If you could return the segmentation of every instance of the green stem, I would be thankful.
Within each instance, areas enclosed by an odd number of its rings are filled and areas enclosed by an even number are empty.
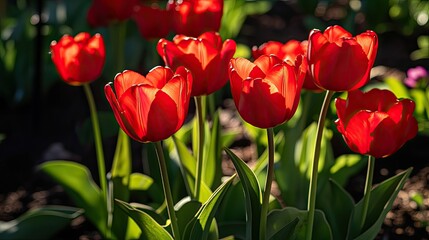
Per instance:
[[[263,195],[263,199],[261,211],[260,230],[260,238],[258,238],[262,240],[266,239],[266,227],[268,211],[271,188],[274,177],[274,150],[275,152],[274,145],[274,133],[272,128],[268,128],[267,130],[268,146],[268,159],[267,174],[264,193]]]
[[[198,147],[197,152],[196,173],[195,180],[194,199],[198,200],[200,195],[201,186],[202,180],[203,156],[204,142],[204,124],[202,104],[202,100],[200,96],[196,96],[195,98],[194,96],[196,108],[196,112],[198,124]]]
[[[89,84],[85,83],[83,86],[87,99],[90,111],[91,120],[93,128],[94,137],[96,150],[98,170],[99,174],[99,181],[101,186],[103,199],[106,205],[106,212],[108,215],[109,204],[108,206],[107,199],[108,199],[106,175],[104,156],[101,136],[98,117],[95,103],[91,89]],[[106,231],[105,236],[107,235],[111,231]],[[108,229],[108,222],[106,222],[106,229]],[[107,215],[107,221],[110,219]]]
[[[174,239],[176,240],[180,240],[181,237],[179,229],[175,212],[174,207],[173,200],[171,192],[171,189],[168,177],[168,173],[162,146],[160,141],[156,142],[155,141],[156,151],[157,155],[159,164],[162,181],[165,198],[167,205],[167,209],[170,220]]]
[[[375,162],[375,158],[369,155],[368,158],[368,165],[366,179],[365,187],[364,191],[363,204],[363,211],[361,220],[360,229],[363,230],[367,214],[371,191],[373,178],[374,168]]]
[[[307,208],[308,211],[306,240],[312,240],[312,234],[314,219],[315,208],[317,187],[318,170],[318,166],[320,153],[321,144],[327,111],[332,97],[334,93],[333,91],[327,91],[323,102],[321,111],[319,116],[317,128],[317,132],[315,145],[314,156],[312,164],[310,168],[312,172],[310,180],[309,193]]]
[[[125,45],[126,31],[126,21],[121,21],[123,22],[118,22],[110,25],[110,31],[111,39],[113,47],[112,51],[113,51],[113,60],[114,68],[109,70],[111,71],[115,71],[114,75],[115,74],[120,71],[123,71],[125,66],[124,49]]]
[[[83,86],[88,102],[90,110],[90,113],[93,129],[95,144],[97,157],[97,161],[99,173],[99,177],[100,183],[104,198],[108,197],[107,196],[107,195],[106,172],[105,167],[104,157],[102,143],[101,135],[99,126],[99,122],[96,107],[91,89],[89,85],[90,84],[83,84]]]

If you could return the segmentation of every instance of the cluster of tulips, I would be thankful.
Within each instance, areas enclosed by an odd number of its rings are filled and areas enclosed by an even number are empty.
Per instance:
[[[378,39],[375,32],[367,31],[355,36],[339,26],[332,26],[323,31],[315,29],[310,32],[307,41],[292,40],[286,43],[271,41],[252,49],[253,60],[234,56],[237,44],[231,39],[223,40],[217,31],[220,24],[221,10],[219,14],[209,13],[209,26],[191,28],[194,32],[183,31],[184,22],[173,30],[179,33],[171,40],[161,37],[155,49],[166,65],[156,66],[145,75],[131,70],[124,70],[113,77],[113,82],[105,85],[104,91],[116,119],[123,132],[136,141],[143,143],[154,142],[156,147],[169,222],[160,224],[144,211],[118,199],[114,205],[123,210],[140,228],[138,239],[206,239],[211,236],[216,212],[220,205],[233,204],[221,200],[230,185],[239,177],[244,189],[246,212],[246,228],[245,239],[373,239],[382,223],[373,220],[373,213],[380,215],[388,204],[371,205],[372,194],[389,194],[388,202],[394,197],[409,172],[382,186],[391,186],[391,192],[373,191],[372,179],[375,158],[384,158],[394,153],[417,134],[417,122],[413,116],[415,103],[408,99],[399,99],[389,90],[373,89],[367,92],[359,90],[370,81],[370,72],[375,60],[378,46]],[[208,197],[203,196],[206,188],[202,175],[211,170],[203,167],[208,150],[205,146],[205,119],[203,99],[224,87],[229,82],[236,110],[244,121],[258,128],[267,130],[268,154],[265,187],[261,188],[251,169],[229,150],[225,149],[237,170],[237,174],[226,180]],[[270,198],[275,165],[274,129],[288,122],[297,111],[302,89],[326,94],[321,110],[314,142],[313,160],[309,166],[310,176],[307,209],[303,210],[289,208],[280,215],[273,209]],[[350,208],[350,215],[345,218],[349,229],[336,229],[332,222],[339,220],[316,208],[319,161],[325,121],[332,96],[338,92],[348,92],[347,99],[335,99],[337,118],[335,125],[352,151],[368,157],[368,174],[362,202]],[[114,200],[107,182],[97,116],[89,84],[101,75],[106,57],[103,36],[99,34],[79,33],[75,37],[65,36],[51,45],[52,59],[62,79],[71,85],[84,87],[89,100],[96,144],[100,179],[103,213],[95,217],[86,209],[89,218],[106,238],[121,238],[120,234],[112,230],[112,223],[108,221],[116,212],[110,209]],[[198,204],[188,219],[179,215],[180,209],[174,202],[170,187],[166,160],[161,142],[173,136],[184,125],[192,97],[195,101],[198,135],[194,137],[195,164],[190,185],[189,198]],[[109,16],[107,10],[134,9],[121,1],[118,5],[106,5],[103,11],[92,6],[87,19],[91,24],[105,24]],[[222,9],[223,1],[215,1],[203,9]],[[174,9],[180,9],[180,4],[173,1]],[[95,0],[93,5],[101,5],[100,1]],[[194,1],[182,1],[190,5]],[[208,30],[196,35],[201,29]],[[118,20],[124,20],[119,13]],[[241,235],[232,231],[234,236]]]

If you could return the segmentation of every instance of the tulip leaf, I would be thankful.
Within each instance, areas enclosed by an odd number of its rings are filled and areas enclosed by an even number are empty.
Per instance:
[[[245,204],[243,204],[245,200],[242,183],[241,181],[234,181],[230,187],[227,194],[225,196],[223,201],[229,204],[222,204],[217,211],[216,218],[220,226],[227,224],[234,224],[240,222],[247,223],[246,216],[246,208]],[[224,236],[232,235],[221,226],[219,235]],[[245,237],[246,231],[246,223],[243,228],[238,232],[242,232]]]
[[[253,172],[258,176],[266,169],[268,162],[268,148],[266,148],[264,152],[260,155],[254,167],[253,168]],[[284,136],[283,132],[280,132],[276,134],[274,138],[274,145],[277,146],[284,140]],[[279,161],[280,157],[280,155],[276,153],[275,152],[274,161],[276,163]],[[260,182],[260,185],[265,184],[265,182]]]
[[[275,237],[271,239],[305,239],[307,224],[308,211],[304,210],[300,210],[296,208],[292,207],[287,207],[285,208],[272,210],[268,216],[267,223],[267,233],[269,238]],[[323,212],[317,209],[316,209],[314,217],[314,221],[313,236],[317,236],[317,239],[329,240],[333,238],[332,237],[331,229],[327,221]],[[285,231],[284,233],[291,236],[287,238],[277,238],[277,236],[280,236],[279,231]],[[299,219],[299,223],[295,223],[296,219]]]
[[[247,219],[246,238],[249,239],[259,238],[259,232],[261,209],[262,196],[261,191],[258,180],[255,175],[252,171],[243,160],[238,157],[229,149],[225,148],[225,152],[229,155],[234,165],[240,180],[242,183],[245,199],[246,197],[245,206],[246,204]]]
[[[173,140],[176,147],[179,158],[180,163],[179,165],[184,179],[185,185],[187,189],[188,195],[192,195],[193,189],[194,189],[196,169],[196,160],[189,151],[185,144],[173,135]],[[199,198],[199,202],[205,202],[210,196],[212,194],[210,188],[206,185],[204,181],[201,184],[201,192]]]
[[[188,225],[183,235],[183,239],[199,239],[204,240],[208,239],[212,222],[214,218],[218,208],[232,183],[236,175],[234,175],[228,179],[217,188],[206,202],[202,206],[192,220]]]
[[[79,208],[68,207],[64,206],[46,206],[36,209],[30,210],[19,217],[8,222],[0,222],[0,239],[6,240],[19,239],[50,239],[54,237],[57,232],[70,224],[72,220],[83,214],[83,210]]]
[[[219,223],[220,239],[246,239],[246,225],[247,227],[246,221],[239,221],[235,222],[229,222]],[[227,237],[231,237],[232,238],[227,238]]]
[[[371,192],[367,214],[363,230],[360,230],[360,225],[363,208],[363,199],[355,205],[353,214],[349,225],[348,234],[348,239],[359,239],[357,240],[373,239],[376,237],[387,214],[389,212],[398,193],[403,187],[411,172],[412,168],[410,168],[405,171],[384,181],[370,191]]]
[[[175,209],[177,209],[177,214],[176,214],[178,221],[177,220],[179,227],[180,231],[183,235],[186,229],[186,226],[191,222],[203,204],[198,201],[194,200],[193,201],[190,197],[186,197],[181,200],[175,205]]]
[[[144,204],[132,202],[133,203],[129,203],[129,205],[140,211],[141,211],[147,214],[155,220],[158,224],[162,225],[166,223],[166,218],[162,215],[158,214],[156,210],[150,206]]]
[[[296,227],[297,226],[299,222],[299,218],[297,217],[292,221],[287,223],[287,225],[281,227],[278,231],[273,233],[269,233],[268,239],[273,240],[280,239],[278,240],[285,239],[291,239],[291,238],[295,231]]]
[[[134,220],[136,224],[140,227],[142,233],[141,234],[139,239],[150,240],[165,239],[165,240],[169,239],[173,239],[171,235],[159,224],[148,214],[140,210],[139,210],[127,203],[119,200],[115,200],[115,206],[119,207],[123,211]]]
[[[219,111],[215,111],[212,121],[211,132],[208,126],[206,127],[206,131],[205,133],[207,137],[205,139],[206,142],[203,160],[203,169],[210,169],[210,171],[203,171],[203,180],[207,186],[213,189],[218,186],[221,182],[222,172],[222,164],[220,140],[220,128]]]
[[[147,195],[157,203],[162,203],[164,200],[164,194],[162,188],[149,176],[145,175],[141,173],[132,173],[130,176],[129,190],[130,190],[132,194],[138,195],[142,193],[147,193]]]
[[[354,202],[352,197],[340,186],[334,180],[330,179],[330,181],[325,186],[322,191],[318,192],[317,199],[316,208],[324,212],[325,215],[332,230],[333,240],[342,240],[346,239],[348,226],[354,207]]]
[[[350,177],[354,176],[356,174],[366,166],[367,162],[362,160],[362,156],[357,154],[345,154],[340,156],[335,160],[335,164],[330,168],[330,175],[332,179],[334,179],[337,184],[341,186],[345,186],[346,185]]]
[[[113,185],[110,192],[110,202],[109,206],[113,207],[113,211],[112,230],[119,239],[123,239],[127,233],[126,234],[127,229],[128,217],[124,212],[114,207],[113,203],[114,199],[118,199],[124,201],[128,201],[130,193],[129,190],[129,181],[131,172],[132,164],[130,145],[129,137],[120,129],[119,131],[110,177],[109,185]]]
[[[317,128],[316,123],[312,122],[305,130],[301,132],[300,127],[289,128],[285,129],[285,139],[278,147],[279,154],[281,157],[276,166],[275,173],[286,205],[296,207],[300,209],[305,209],[307,201],[309,181],[311,173],[310,165],[314,157],[314,149],[316,132]],[[332,132],[325,128],[321,145],[319,161],[319,175],[318,192],[327,183],[330,175],[329,170],[333,164],[333,158],[332,148],[329,141],[332,136]]]
[[[38,168],[52,178],[57,183],[63,187],[65,191],[78,207],[85,209],[85,215],[97,228],[102,233],[106,233],[107,217],[107,213],[106,204],[100,188],[95,183],[92,178],[89,170],[81,164],[69,161],[51,161],[41,164]]]

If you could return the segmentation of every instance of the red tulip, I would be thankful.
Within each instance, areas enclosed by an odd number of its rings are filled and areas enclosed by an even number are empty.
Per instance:
[[[176,35],[172,42],[162,38],[158,43],[157,50],[160,55],[164,60],[166,64],[174,69],[180,66],[184,66],[192,72],[193,77],[192,96],[208,95],[218,90],[224,86],[228,80],[228,63],[234,54],[236,49],[236,45],[234,41],[229,39],[223,42],[219,34],[214,32],[206,32],[197,38],[187,37],[183,35]]]
[[[139,0],[128,0],[124,1],[118,0],[94,0],[88,11],[87,20],[90,26],[95,27],[107,26],[111,21],[123,21],[128,19],[132,17],[134,7],[138,6]]]
[[[172,17],[171,13],[155,4],[148,6],[140,3],[140,6],[136,7],[133,16],[133,18],[136,22],[139,30],[142,36],[147,39],[158,39],[164,37],[168,35],[171,29],[171,25]]]
[[[67,83],[71,85],[80,85],[91,82],[98,78],[101,74],[105,60],[105,50],[103,38],[100,34],[95,34],[92,38],[89,33],[84,32],[77,34],[74,38],[68,35],[63,36],[58,42],[54,41],[50,45],[52,59],[62,79]]]
[[[305,75],[305,70],[301,64],[302,58],[298,57],[295,62],[287,61],[283,61],[274,55],[262,55],[253,63],[246,59],[242,58],[231,59],[229,71],[230,82],[232,95],[236,106],[242,118],[247,122],[259,128],[269,128],[277,126],[290,119],[294,114],[297,108]]]
[[[205,32],[210,31],[219,31],[223,12],[223,0],[169,0],[167,7],[167,9],[173,13],[174,18],[173,22],[175,31],[177,34],[181,34],[189,36],[196,37]]]
[[[386,157],[394,153],[407,141],[413,138],[417,133],[418,129],[416,119],[412,116],[415,106],[414,102],[408,99],[398,100],[394,94],[387,90],[373,89],[365,94],[359,90],[349,92],[346,100],[340,99],[336,99],[335,103],[336,105],[338,118],[335,122],[338,130],[343,136],[347,144],[353,151],[361,154],[373,156],[377,158]]]
[[[309,36],[308,49],[308,58],[309,68],[316,84],[322,89],[336,91],[349,91],[357,89],[363,86],[369,81],[370,71],[374,63],[378,46],[378,41],[376,33],[372,31],[367,31],[354,37],[348,32],[340,26],[331,26],[326,29],[324,33],[318,30],[312,30]]]
[[[183,125],[188,110],[192,81],[191,73],[183,67],[178,68],[175,74],[171,69],[158,66],[152,69],[145,77],[133,71],[125,71],[116,75],[113,83],[114,91],[110,83],[105,86],[105,94],[113,110],[116,120],[127,135],[139,142],[154,142],[166,139],[172,135]]]
[[[294,61],[298,55],[303,55],[303,61],[302,66],[307,66],[308,65],[307,60],[307,41],[300,42],[296,40],[290,40],[284,44],[280,42],[274,41],[270,41],[263,44],[259,47],[253,47],[252,52],[253,58],[255,59],[262,55],[268,55],[273,54],[281,59],[286,60],[288,59]],[[304,89],[315,91],[320,91],[321,89],[315,85],[312,77],[309,70],[307,70],[307,67],[303,67],[306,69],[306,75],[303,86]]]

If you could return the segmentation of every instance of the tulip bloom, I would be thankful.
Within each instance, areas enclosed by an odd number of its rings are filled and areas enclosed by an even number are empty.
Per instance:
[[[340,99],[336,99],[335,103],[337,110],[338,119],[336,121],[337,129],[342,135],[350,149],[361,154],[370,155],[376,158],[387,157],[395,152],[407,141],[413,138],[417,133],[418,129],[416,120],[412,115],[415,108],[414,102],[408,99],[398,100],[394,94],[387,90],[372,89],[368,92],[364,93],[358,90],[350,92],[346,100]]]
[[[196,37],[205,32],[209,31],[213,31],[218,32],[220,28],[223,11],[223,0],[169,0],[167,5],[167,9],[172,12],[174,20],[173,19],[174,29],[177,34],[181,34],[189,36]]]
[[[90,26],[95,27],[101,27],[106,26],[112,21],[123,21],[128,19],[132,17],[134,7],[138,6],[139,0],[128,0],[124,1],[118,0],[94,0],[88,11],[87,20]]]
[[[140,3],[140,6],[136,7],[133,16],[133,18],[137,24],[140,34],[146,39],[158,39],[164,37],[168,35],[171,29],[171,25],[172,17],[171,13],[155,4],[148,6]]]
[[[340,91],[349,91],[357,89],[363,86],[369,81],[370,71],[374,63],[378,46],[378,39],[376,33],[372,31],[367,31],[354,37],[346,30],[339,26],[331,26],[326,29],[324,33],[319,30],[312,30],[309,36],[308,45],[308,59],[309,69],[314,79],[316,85],[325,90]]]
[[[105,50],[103,38],[100,34],[95,34],[92,38],[89,33],[84,32],[77,34],[74,38],[68,35],[63,36],[58,42],[53,41],[50,46],[52,59],[62,79],[67,83],[71,85],[80,85],[91,82],[98,78],[101,74],[105,60]]]
[[[133,71],[125,71],[116,75],[113,83],[114,91],[110,83],[105,86],[105,94],[111,106],[117,121],[126,134],[135,140],[141,142],[155,142],[166,139],[176,132],[183,124],[188,111],[192,81],[191,73],[183,67],[178,68],[175,74],[170,68],[158,66],[152,69],[145,77]]]
[[[271,128],[281,124],[291,118],[294,114],[297,108],[305,75],[305,70],[301,64],[302,58],[298,57],[295,62],[287,61],[283,61],[274,55],[262,55],[253,63],[246,59],[242,58],[231,59],[230,63],[229,72],[230,82],[232,95],[238,111],[243,119],[247,122],[259,128]]]
[[[224,86],[228,80],[228,64],[235,52],[236,48],[236,43],[229,39],[223,42],[219,34],[214,32],[206,32],[197,38],[187,37],[183,35],[176,35],[172,42],[162,38],[158,43],[157,48],[158,53],[164,60],[167,65],[174,69],[183,66],[190,70],[193,76],[192,96],[208,95],[218,90]]]
[[[303,86],[304,89],[315,91],[320,91],[321,89],[314,84],[313,79],[307,67],[308,66],[307,59],[307,41],[302,42],[295,40],[290,40],[284,44],[280,42],[274,41],[270,41],[263,44],[258,48],[256,46],[252,48],[252,55],[255,60],[262,55],[268,55],[273,54],[281,59],[294,61],[298,55],[304,55],[302,65],[306,71],[306,75]]]

